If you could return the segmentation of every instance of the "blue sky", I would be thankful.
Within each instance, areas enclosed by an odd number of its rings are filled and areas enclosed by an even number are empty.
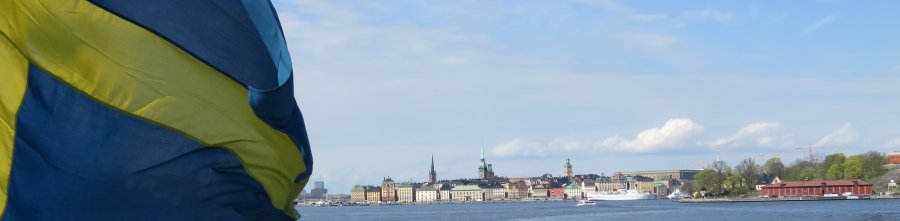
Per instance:
[[[475,177],[481,139],[498,175],[517,177],[560,173],[565,159],[571,157],[576,173],[607,173],[631,170],[696,168],[719,157],[732,164],[751,156],[760,161],[775,154],[789,161],[807,154],[794,148],[815,144],[820,154],[839,152],[852,154],[870,150],[889,152],[900,148],[900,54],[900,32],[895,28],[897,1],[626,1],[591,0],[575,1],[346,1],[275,0],[293,58],[298,100],[304,113],[316,161],[315,180],[324,179],[330,191],[346,193],[353,184],[376,184],[386,175],[402,181],[425,181],[431,154],[435,155],[439,179]]]

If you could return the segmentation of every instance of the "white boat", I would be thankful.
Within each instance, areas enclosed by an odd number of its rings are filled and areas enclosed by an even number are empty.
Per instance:
[[[641,193],[635,190],[618,190],[620,191],[608,192],[592,193],[587,195],[587,199],[593,201],[598,201],[627,200],[649,200],[656,199],[656,195],[652,193],[647,192]]]
[[[683,198],[689,197],[687,195],[682,193],[680,190],[681,189],[675,189],[672,193],[667,196],[668,199],[676,200],[681,199],[685,199]]]
[[[596,206],[596,203],[592,201],[586,200],[581,200],[575,205],[578,206]]]

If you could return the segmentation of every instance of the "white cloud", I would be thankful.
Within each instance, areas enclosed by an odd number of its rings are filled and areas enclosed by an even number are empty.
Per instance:
[[[673,45],[678,42],[678,39],[674,36],[665,33],[645,32],[627,32],[623,33],[619,33],[610,35],[613,39],[636,45],[646,49],[660,50],[669,48]]]
[[[609,149],[626,152],[651,152],[660,150],[680,148],[691,138],[703,131],[704,127],[695,123],[689,119],[670,119],[660,128],[653,128],[642,131],[633,139],[628,139],[618,135],[610,137],[597,145],[598,148]]]
[[[771,147],[788,146],[793,145],[789,134],[787,134],[782,126],[779,122],[758,122],[749,124],[741,129],[737,133],[717,139],[709,143],[709,146],[714,148],[737,147],[743,146],[760,147]]]
[[[852,129],[852,125],[850,123],[846,123],[841,127],[825,136],[821,139],[814,145],[819,146],[827,147],[832,146],[844,146],[852,144],[855,140],[857,135]]]
[[[900,147],[900,138],[898,138],[889,142],[884,146],[887,148],[896,148]]]
[[[651,22],[661,20],[666,18],[669,16],[666,14],[634,14],[628,17],[628,18],[635,21],[646,22]]]
[[[492,156],[502,157],[519,156],[546,156],[549,151],[546,149],[547,145],[543,143],[537,142],[526,141],[522,139],[518,138],[514,138],[508,142],[495,146],[490,152]]]
[[[819,20],[813,24],[804,29],[803,34],[805,35],[810,34],[814,32],[824,26],[838,19],[836,15],[829,15]]]

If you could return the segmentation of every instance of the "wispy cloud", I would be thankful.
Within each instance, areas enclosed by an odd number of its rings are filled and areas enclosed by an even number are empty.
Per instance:
[[[670,119],[661,127],[648,129],[641,132],[633,139],[629,139],[618,135],[610,137],[599,143],[598,147],[626,152],[650,152],[669,149],[674,149],[682,147],[689,139],[704,131],[704,127],[695,123],[689,119]]]
[[[832,147],[833,146],[844,146],[852,144],[855,140],[857,136],[855,132],[852,129],[852,125],[849,123],[845,123],[843,126],[832,132],[826,135],[818,141],[815,145],[818,146]]]
[[[787,133],[779,122],[759,122],[755,123],[752,123],[740,129],[737,133],[717,139],[709,143],[709,147],[716,148],[739,147],[780,147],[793,145],[792,144],[791,136]]]
[[[643,22],[651,22],[661,20],[666,18],[669,16],[666,14],[633,14],[628,17],[631,20]]]
[[[711,8],[706,8],[702,10],[697,10],[687,11],[682,14],[682,18],[686,20],[705,20],[718,22],[725,23],[729,22],[733,20],[733,13],[726,11],[722,11]]]
[[[531,141],[527,141],[520,138],[515,138],[507,142],[500,144],[491,149],[490,153],[494,156],[502,157],[521,156],[546,156],[551,151],[545,143]]]
[[[610,37],[615,40],[638,46],[645,49],[658,50],[667,49],[669,48],[678,42],[678,38],[672,35],[666,33],[648,32],[625,32],[623,33],[619,33],[608,35]]]
[[[824,26],[828,24],[837,20],[839,18],[835,15],[830,15],[820,19],[816,22],[804,29],[802,33],[804,35],[812,34],[813,33]]]

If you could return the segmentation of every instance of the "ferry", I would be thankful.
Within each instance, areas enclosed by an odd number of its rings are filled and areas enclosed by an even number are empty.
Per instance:
[[[578,206],[596,206],[596,203],[594,201],[586,200],[581,200],[575,205]]]
[[[656,195],[652,193],[647,192],[641,193],[636,190],[618,190],[620,191],[610,192],[592,193],[587,195],[587,199],[593,201],[605,201],[628,200],[649,200],[656,199]]]

